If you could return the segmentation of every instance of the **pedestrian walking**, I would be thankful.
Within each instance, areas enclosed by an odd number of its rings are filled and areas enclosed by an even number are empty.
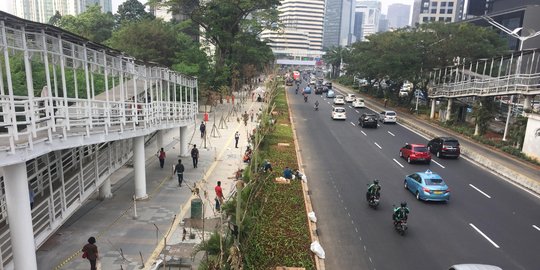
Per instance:
[[[240,136],[239,132],[237,131],[236,130],[235,137],[235,148],[238,148],[238,144]]]
[[[161,147],[160,151],[158,151],[157,155],[159,160],[160,166],[160,168],[163,168],[164,167],[165,157],[166,159],[166,154],[163,147],[162,149]]]
[[[246,110],[243,115],[243,120],[246,127],[247,125],[247,123],[249,119],[249,116]]]
[[[88,239],[88,243],[87,244],[83,246],[82,251],[83,253],[82,258],[87,258],[90,263],[90,270],[97,270],[96,263],[97,265],[98,253],[98,249],[96,245],[95,246],[96,240],[93,236]]]
[[[191,156],[193,160],[193,164],[194,168],[197,168],[199,155],[199,151],[196,147],[196,145],[193,145],[193,147],[191,151]]]
[[[252,108],[250,111],[250,119],[252,123],[254,119],[254,112]]]
[[[205,121],[201,122],[200,128],[201,138],[205,138],[204,137],[206,130],[206,126],[204,122]]]
[[[221,206],[222,205],[224,200],[223,193],[221,186],[221,181],[217,181],[217,185],[215,187],[216,199],[217,197],[218,202],[216,202],[216,210],[220,210]]]
[[[183,164],[182,163],[181,159],[178,159],[178,162],[175,167],[173,173],[176,173],[177,175],[179,187],[183,186],[182,185],[183,179],[183,173],[185,169]]]

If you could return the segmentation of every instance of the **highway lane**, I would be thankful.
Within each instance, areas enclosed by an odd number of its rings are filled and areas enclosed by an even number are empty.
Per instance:
[[[292,89],[291,102],[303,156],[313,195],[314,206],[320,221],[321,240],[327,251],[327,269],[442,269],[454,263],[469,262],[479,262],[496,264],[508,269],[530,269],[539,262],[535,255],[540,239],[540,232],[533,225],[540,222],[538,199],[507,183],[498,179],[490,173],[471,164],[464,159],[448,160],[434,158],[443,168],[434,162],[430,165],[408,164],[398,156],[398,149],[406,142],[425,142],[425,139],[399,125],[382,125],[377,129],[363,129],[355,126],[359,114],[348,107],[348,121],[331,121],[330,116],[330,105],[321,98],[310,94],[309,105],[304,103],[299,94],[297,97]],[[416,202],[412,194],[402,188],[403,176],[416,171],[423,171],[428,168],[442,175],[453,190],[450,204]],[[390,217],[392,204],[402,200],[407,200],[412,210],[409,235],[402,237],[393,232]],[[381,208],[375,211],[367,207],[364,198],[365,186],[375,178],[381,179],[383,187],[383,199]],[[320,111],[314,113],[312,105],[316,98],[321,102]],[[414,254],[423,254],[417,263],[407,259]],[[494,240],[498,249],[479,233],[475,228]],[[494,195],[489,198],[477,190]]]

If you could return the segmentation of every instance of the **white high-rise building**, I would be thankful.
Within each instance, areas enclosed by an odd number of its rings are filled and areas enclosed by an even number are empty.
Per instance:
[[[87,5],[97,4],[101,6],[103,12],[112,12],[112,5],[111,0],[10,0],[14,2],[14,14],[19,17],[29,20],[43,23],[47,23],[52,16],[58,11],[59,11],[61,15],[76,15],[85,11]],[[0,0],[3,1],[10,1],[8,0]]]
[[[280,13],[279,18],[284,27],[278,31],[264,31],[260,37],[269,40],[269,45],[278,57],[301,60],[305,58],[319,58],[322,54],[322,42],[324,18],[324,0],[282,0],[278,9]]]
[[[379,23],[381,12],[381,1],[373,1],[357,0],[356,4],[355,13],[363,13],[362,32],[362,37],[357,37],[357,40],[366,41],[365,37],[378,32],[379,28]]]

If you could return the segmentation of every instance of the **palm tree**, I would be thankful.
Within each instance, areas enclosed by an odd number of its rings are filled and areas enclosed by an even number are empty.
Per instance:
[[[340,68],[342,63],[343,53],[345,52],[345,48],[340,46],[334,46],[336,47],[332,47],[329,49],[325,51],[327,52],[323,55],[323,59],[328,65],[329,63],[332,67],[332,71],[330,77],[332,78],[336,78],[339,76]]]

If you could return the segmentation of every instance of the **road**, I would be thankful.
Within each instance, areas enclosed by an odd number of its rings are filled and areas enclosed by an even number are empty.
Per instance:
[[[332,100],[311,94],[306,104],[300,94],[295,95],[293,87],[288,88],[288,94],[299,141],[299,145],[311,191],[314,209],[317,215],[319,235],[326,254],[326,269],[366,269],[389,270],[404,269],[426,270],[447,269],[451,265],[461,263],[480,263],[496,265],[506,269],[539,269],[540,261],[540,201],[538,197],[512,185],[484,169],[476,166],[464,158],[454,159],[439,159],[434,156],[432,164],[409,164],[398,156],[400,147],[407,143],[427,143],[427,139],[398,124],[380,124],[378,129],[363,129],[357,125],[358,116],[369,109],[353,109],[347,103],[347,121],[335,121],[330,118]],[[404,175],[429,169],[441,175],[451,189],[450,203],[426,202],[416,201],[413,194],[403,188]],[[391,219],[392,205],[407,200],[411,213],[409,217],[409,230],[405,236],[401,236],[394,231]],[[373,179],[379,179],[382,187],[381,206],[375,210],[368,207],[364,197],[367,186]],[[316,99],[320,102],[320,111],[314,111],[313,106]]]

